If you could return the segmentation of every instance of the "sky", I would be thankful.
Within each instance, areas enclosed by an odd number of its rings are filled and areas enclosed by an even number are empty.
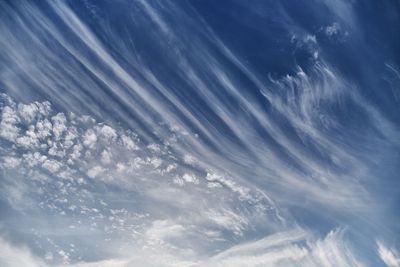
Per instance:
[[[56,1],[0,0],[0,267],[100,267],[163,266],[200,267],[315,266],[400,267],[400,63],[400,2],[395,0],[252,0],[182,0],[64,0]]]

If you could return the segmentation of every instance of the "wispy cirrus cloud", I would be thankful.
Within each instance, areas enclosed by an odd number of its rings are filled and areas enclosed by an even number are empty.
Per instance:
[[[335,22],[317,24],[315,31],[307,29],[283,2],[262,8],[242,9],[254,16],[254,20],[238,19],[238,27],[242,23],[265,37],[264,26],[252,25],[258,19],[281,30],[276,40],[286,44],[294,60],[286,75],[272,74],[247,59],[252,51],[235,49],[236,42],[228,43],[196,9],[195,4],[154,1],[121,2],[109,7],[107,2],[81,5],[68,2],[44,2],[40,5],[23,0],[19,3],[0,3],[1,34],[0,71],[1,85],[0,120],[0,212],[9,214],[0,224],[7,261],[20,264],[10,259],[21,253],[21,260],[40,266],[133,266],[369,266],[360,255],[363,244],[353,236],[371,235],[372,244],[380,232],[384,238],[397,230],[391,224],[395,217],[391,202],[397,192],[392,177],[396,170],[399,129],[394,119],[366,93],[358,81],[335,65],[324,46],[324,42],[334,42],[334,36],[344,29],[360,38],[352,4],[339,1],[323,4]],[[378,249],[372,259],[397,266],[397,253],[378,242]],[[392,73],[389,84],[394,88],[398,77],[394,63],[385,68]],[[21,248],[20,243],[25,243],[31,250]],[[263,10],[272,18],[267,22]],[[348,231],[354,239],[346,238]]]

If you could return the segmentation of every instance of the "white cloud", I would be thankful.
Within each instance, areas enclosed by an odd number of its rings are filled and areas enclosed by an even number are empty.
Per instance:
[[[108,141],[116,141],[114,140],[118,137],[117,136],[116,130],[107,125],[104,125],[100,127],[99,126],[98,131],[100,136],[104,138]]]
[[[0,265],[6,267],[22,267],[20,266],[29,267],[44,267],[49,266],[37,257],[33,255],[27,248],[21,247],[16,246],[11,244],[2,238],[0,236]]]
[[[366,192],[357,177],[366,177],[370,168],[357,158],[365,151],[354,146],[345,146],[341,140],[353,141],[345,136],[336,139],[328,134],[337,121],[329,115],[322,114],[321,107],[335,107],[341,104],[341,97],[352,98],[344,92],[356,91],[319,58],[316,35],[304,34],[300,41],[320,63],[307,73],[299,68],[298,74],[267,83],[230,52],[204,23],[205,30],[196,29],[196,49],[189,58],[179,49],[186,44],[176,43],[180,35],[161,12],[169,11],[178,18],[186,17],[173,2],[160,4],[141,1],[137,9],[146,13],[168,37],[176,61],[176,69],[212,110],[235,136],[230,140],[206,115],[198,116],[196,106],[185,103],[173,95],[145,64],[139,64],[129,52],[122,55],[153,85],[149,91],[124,69],[95,35],[68,6],[60,2],[49,4],[54,12],[79,42],[72,42],[38,9],[31,2],[21,7],[21,14],[15,13],[16,27],[3,27],[5,48],[11,59],[37,86],[42,94],[57,99],[62,108],[76,110],[81,107],[70,105],[70,100],[59,96],[59,79],[63,88],[70,88],[67,94],[86,104],[89,111],[101,118],[104,113],[98,111],[80,89],[89,88],[106,99],[102,92],[111,93],[129,109],[125,112],[110,106],[114,117],[124,119],[125,127],[137,127],[131,118],[122,114],[132,112],[153,130],[163,145],[139,139],[130,131],[98,123],[91,116],[52,114],[50,102],[11,105],[1,108],[0,137],[17,145],[17,149],[1,144],[1,162],[6,169],[4,175],[19,183],[8,187],[4,196],[24,202],[39,206],[62,223],[70,219],[71,229],[91,229],[74,233],[77,239],[91,240],[97,247],[92,250],[105,249],[110,260],[77,264],[81,266],[192,266],[194,261],[201,261],[203,266],[359,266],[338,233],[334,232],[321,239],[294,230],[240,246],[257,231],[280,231],[293,222],[290,214],[281,222],[273,212],[278,208],[270,199],[270,194],[288,214],[292,204],[314,211],[316,202],[321,212],[334,216],[337,211],[354,211],[354,207],[366,207],[373,210],[364,197]],[[31,36],[50,36],[65,53],[74,57],[75,65],[65,61],[62,68],[57,67],[44,43],[40,47],[33,43],[32,51],[43,64],[37,65],[23,53],[31,52],[17,40],[20,27]],[[250,97],[239,88],[242,84],[241,74],[253,83],[255,93],[260,89],[271,107],[269,113]],[[144,250],[131,243],[143,241],[147,238],[168,243],[168,239],[177,239],[174,249],[157,246],[158,242]],[[285,119],[301,140],[295,140],[272,119],[277,114]],[[219,87],[218,93],[234,100],[240,108],[234,111],[219,99],[208,84]],[[156,90],[186,117],[181,119],[151,94]],[[154,114],[173,127],[173,136],[151,121]],[[392,264],[398,260],[396,253],[385,248],[379,254]],[[194,138],[190,130],[192,124],[198,129],[201,136],[210,139],[210,145],[204,145],[204,138]],[[108,209],[125,204],[130,210],[118,216]],[[5,84],[12,90],[19,90],[20,83],[5,76]],[[207,49],[209,44],[216,44],[224,55],[223,60]],[[108,193],[96,192],[97,185],[104,182],[113,184]],[[223,67],[227,60],[236,66],[241,75]],[[46,180],[38,165],[54,174],[55,178]],[[53,256],[66,259],[67,251],[57,249]],[[340,11],[348,9],[337,1],[329,5]],[[335,35],[338,29],[334,24],[326,29],[326,34]],[[82,214],[60,218],[57,214],[82,211]],[[209,259],[210,255],[234,244],[238,245]],[[20,22],[28,21],[31,16],[36,23],[29,28]],[[221,234],[229,231],[235,233],[230,242]],[[194,255],[183,249],[189,244],[196,247]],[[105,203],[99,212],[93,212],[95,203]],[[65,210],[64,203],[76,203],[73,210]],[[324,165],[331,158],[335,158],[332,169]],[[92,76],[104,86],[101,91],[92,80]],[[132,210],[140,210],[149,216],[134,215]],[[92,75],[79,75],[81,66]],[[322,158],[314,157],[310,150],[315,150]],[[112,213],[112,223],[103,221]],[[88,51],[80,51],[80,42]],[[97,179],[86,181],[85,175]],[[103,232],[109,234],[103,243]],[[360,106],[369,104],[360,100]]]
[[[5,168],[11,168],[11,169],[19,166],[21,162],[21,159],[19,158],[14,157],[10,156],[5,156],[7,157],[3,157],[3,161],[2,166]]]
[[[16,144],[19,144],[17,145],[22,146],[28,149],[31,149],[36,147],[39,145],[39,141],[35,132],[35,129],[33,125],[30,125],[28,129],[25,133],[25,135],[21,136],[16,139]]]
[[[44,120],[39,120],[36,122],[36,126],[37,134],[38,138],[42,140],[50,136],[51,136],[52,126],[51,122],[47,119],[42,119]]]
[[[325,28],[325,32],[328,37],[334,36],[338,34],[340,30],[340,25],[337,23],[333,23],[332,25],[328,26]]]
[[[62,164],[54,160],[49,160],[49,159],[45,161],[42,165],[42,167],[52,173],[56,173],[61,168]]]
[[[149,242],[158,242],[156,243],[162,242],[160,243],[166,242],[165,239],[171,237],[181,236],[185,230],[185,227],[179,224],[177,224],[171,221],[165,220],[157,220],[152,222],[152,224],[150,228],[146,231],[146,235],[149,239],[148,243]]]
[[[138,148],[138,147],[132,139],[132,138],[124,134],[123,133],[120,137],[121,139],[122,145],[128,149],[129,150],[137,150]]]
[[[20,120],[15,111],[15,110],[8,106],[7,106],[2,109],[2,110],[0,126],[0,137],[12,142],[15,141],[19,134],[20,129],[16,126],[20,121]]]
[[[395,250],[388,248],[381,242],[378,241],[377,243],[378,249],[378,253],[382,261],[389,267],[399,267],[400,265],[400,258],[398,254]]]
[[[207,218],[218,226],[223,228],[224,230],[228,230],[233,232],[236,235],[242,235],[245,230],[250,223],[247,218],[236,213],[230,210],[214,210],[212,209],[205,214]]]
[[[38,105],[37,107],[36,103],[32,103],[27,105],[21,103],[19,104],[18,105],[18,112],[23,120],[24,120],[28,123],[31,123],[34,119],[36,117],[37,113],[39,110]]]
[[[96,166],[92,167],[92,168],[88,170],[87,175],[91,178],[95,178],[105,170],[100,166]]]
[[[34,167],[38,165],[41,165],[47,159],[47,155],[43,155],[39,152],[32,152],[34,153],[28,152],[30,153],[23,154],[22,157],[24,159],[24,163],[29,167]]]
[[[174,178],[174,183],[175,183],[181,186],[185,185],[187,183],[195,184],[199,184],[199,179],[193,174],[186,173],[181,176],[177,177]]]
[[[182,178],[185,182],[190,183],[198,184],[199,182],[198,178],[193,174],[191,174],[185,173],[182,177]]]
[[[216,267],[220,266],[241,267],[271,266],[272,267],[290,267],[288,266],[298,267],[302,266],[307,267],[328,267],[339,266],[344,267],[365,266],[353,256],[349,248],[342,239],[342,232],[336,231],[329,233],[325,239],[321,240],[316,240],[308,233],[300,229],[295,229],[291,231],[278,233],[267,237],[263,239],[233,247],[213,257],[209,260],[197,266],[211,266]]]
[[[88,129],[90,130],[87,130],[83,137],[83,144],[88,147],[90,148],[94,147],[94,146],[97,141],[97,137],[95,133],[92,129]]]
[[[52,128],[55,140],[59,140],[64,132],[65,132],[67,128],[66,124],[67,120],[64,114],[62,113],[58,113],[58,114],[52,117],[51,120],[53,124],[53,128]]]
[[[106,150],[102,150],[104,151],[101,154],[101,162],[104,164],[109,164],[111,162],[112,158],[112,153],[111,155],[110,151]]]

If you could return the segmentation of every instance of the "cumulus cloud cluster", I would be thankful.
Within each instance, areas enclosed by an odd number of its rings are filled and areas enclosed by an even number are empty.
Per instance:
[[[72,113],[67,114],[54,112],[49,102],[35,102],[28,104],[16,103],[6,95],[1,95],[1,110],[2,140],[0,161],[2,173],[1,197],[14,208],[22,212],[51,214],[64,223],[71,235],[78,234],[84,228],[93,233],[100,232],[104,242],[120,241],[121,235],[126,236],[127,242],[134,242],[137,246],[162,247],[166,249],[179,251],[184,243],[200,240],[202,244],[227,242],[224,232],[229,232],[238,237],[251,230],[250,218],[260,221],[275,220],[276,224],[281,223],[274,206],[263,195],[237,183],[226,174],[196,166],[193,156],[183,155],[181,163],[177,155],[173,154],[170,146],[177,137],[173,137],[165,144],[145,144],[132,130],[115,129],[88,116],[78,116]],[[47,259],[68,263],[70,254],[77,258],[82,249],[70,246],[67,251],[51,241],[51,249],[45,253],[58,254]],[[112,196],[122,193],[127,195],[125,200],[132,205],[118,203]],[[201,250],[194,242],[191,246],[185,243],[184,247]],[[102,187],[111,185],[116,188],[102,191]],[[138,198],[143,203],[139,206],[134,206]],[[173,215],[164,212],[171,208]]]

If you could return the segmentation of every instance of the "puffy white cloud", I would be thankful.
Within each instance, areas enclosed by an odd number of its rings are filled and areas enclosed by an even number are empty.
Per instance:
[[[8,106],[7,106],[2,109],[0,127],[0,137],[12,142],[15,141],[19,134],[20,130],[20,128],[16,125],[20,122],[20,118],[17,115],[16,111],[12,108]]]
[[[88,170],[87,175],[91,178],[95,178],[105,170],[100,166],[96,166],[92,167],[92,168]]]
[[[50,121],[46,118],[42,120],[38,120],[36,123],[36,129],[38,138],[42,140],[48,138],[46,137],[50,137],[52,133],[52,125]]]
[[[83,137],[83,144],[88,147],[92,149],[97,141],[97,137],[94,131],[95,130],[90,129],[88,130],[87,130]]]
[[[186,173],[181,176],[182,177],[177,177],[174,179],[174,183],[178,184],[178,185],[182,186],[186,183],[199,184],[199,179],[193,174]]]
[[[330,37],[338,34],[340,30],[340,25],[336,22],[331,25],[326,27],[325,30],[326,35]]]
[[[22,118],[24,120],[28,123],[30,123],[33,121],[37,114],[39,110],[38,106],[34,103],[28,104],[28,105],[20,103],[19,105],[18,103],[18,112]]]
[[[123,146],[127,148],[129,150],[137,150],[138,148],[138,147],[132,138],[124,134],[123,133],[120,137],[121,141]]]
[[[66,131],[67,127],[66,125],[67,121],[67,120],[64,114],[63,113],[59,113],[57,114],[51,118],[51,120],[53,124],[53,128],[52,128],[55,140],[59,140],[64,132]]]
[[[111,127],[107,125],[102,125],[104,126],[98,127],[98,131],[99,135],[105,139],[105,140],[110,141],[115,141],[116,137],[117,139],[117,134],[116,130]]]
[[[5,156],[7,157],[3,157],[3,161],[1,165],[2,166],[5,168],[11,168],[9,169],[15,168],[19,166],[21,162],[21,159],[19,158],[14,157],[10,156]]]
[[[21,136],[16,139],[16,144],[17,144],[26,148],[31,149],[36,147],[39,145],[39,141],[35,131],[35,129],[33,125],[30,125],[28,129],[25,133],[25,135]]]
[[[62,166],[61,163],[60,163],[55,160],[51,160],[49,159],[43,162],[42,167],[52,173],[55,173],[60,170],[61,166]]]
[[[39,152],[29,152],[22,155],[23,160],[24,158],[24,163],[29,167],[34,167],[38,165],[41,165],[45,160],[46,162],[47,156],[45,155],[43,155]]]

